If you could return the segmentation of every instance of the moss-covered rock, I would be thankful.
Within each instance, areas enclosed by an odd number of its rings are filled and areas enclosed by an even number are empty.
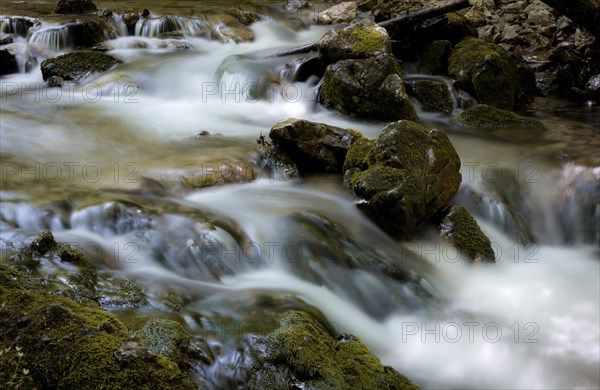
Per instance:
[[[129,354],[130,358],[124,360],[123,346],[132,341],[124,325],[112,315],[102,310],[81,305],[69,298],[48,294],[45,285],[25,275],[12,266],[0,263],[0,349],[19,348],[22,354],[22,366],[37,388],[86,389],[129,389],[133,388],[148,389],[197,389],[173,362],[164,356],[151,353],[141,346],[145,353]],[[5,371],[5,360],[0,358],[1,372]]]
[[[453,47],[452,43],[448,40],[436,40],[427,45],[419,57],[417,64],[417,68],[424,73],[435,75],[446,75],[448,72],[448,63]]]
[[[41,65],[43,79],[46,80],[53,76],[57,76],[61,77],[65,80],[78,80],[95,73],[105,72],[117,64],[122,63],[121,59],[96,51],[82,51],[65,54],[54,58],[44,60]]]
[[[59,0],[57,5],[52,12],[59,14],[76,14],[87,13],[97,11],[96,5],[90,0]]]
[[[505,128],[525,128],[544,129],[544,125],[539,120],[531,118],[520,116],[510,111],[498,109],[492,106],[483,104],[479,104],[469,108],[455,118],[453,121],[463,127],[474,128],[490,128],[494,129]]]
[[[451,114],[453,110],[454,106],[448,85],[444,81],[429,79],[420,79],[406,82],[407,90],[408,94],[416,97],[420,104],[423,111],[434,112],[440,112],[446,114]]]
[[[357,7],[357,3],[353,1],[348,1],[337,4],[319,13],[316,18],[319,23],[324,24],[331,24],[349,22],[353,20],[356,16]]]
[[[395,120],[400,119],[416,120],[416,113],[407,96],[401,77],[402,72],[395,58],[391,53],[391,42],[386,30],[370,21],[363,20],[341,30],[329,30],[318,43],[319,59],[327,66],[319,94],[319,101],[328,108],[337,110],[343,113],[360,117]]]
[[[447,239],[461,251],[466,256],[467,260],[473,263],[491,262],[495,262],[495,254],[492,248],[490,239],[482,232],[477,222],[469,212],[463,206],[452,206],[444,217],[440,225],[441,236]]]
[[[364,20],[353,24],[348,27],[337,30],[330,30],[324,34],[317,44],[317,48],[319,53],[319,58],[324,65],[327,65],[341,60],[352,59],[364,59],[390,53],[391,51],[391,41],[385,29],[368,20]]]
[[[348,389],[419,389],[412,382],[392,368],[381,364],[378,358],[355,336],[344,334],[334,336],[323,326],[306,313],[294,311],[282,318],[280,326],[266,338],[265,359],[267,366],[251,373],[248,383],[261,388],[275,388]]]
[[[273,146],[291,158],[302,174],[309,172],[342,173],[342,169],[347,152],[354,141],[362,137],[359,133],[348,129],[344,129],[320,123],[290,118],[273,126],[268,136],[273,140]]]
[[[358,204],[380,227],[393,237],[400,239],[411,239],[424,222],[447,205],[458,189],[461,181],[459,157],[446,135],[436,130],[429,131],[416,123],[408,121],[399,121],[386,126],[367,153],[368,144],[363,144],[355,150],[351,150],[352,159],[344,166],[347,171],[345,175],[357,196],[363,199]]]
[[[474,38],[466,38],[456,46],[449,60],[449,75],[457,80],[458,86],[474,94],[481,103],[488,104],[501,109],[513,110],[523,107],[532,102],[536,92],[534,72],[518,57],[510,54],[500,46]]]
[[[327,67],[325,73],[319,95],[320,102],[328,108],[350,115],[367,118],[374,118],[382,120],[395,120],[402,119],[417,120],[416,112],[409,100],[403,82],[400,69],[394,58],[390,55],[380,55],[382,56],[359,60],[353,59],[339,61]]]
[[[189,331],[179,323],[175,321],[161,318],[156,318],[147,322],[140,331],[135,333],[139,337],[143,340],[144,344],[151,352],[165,356],[182,366],[184,359],[186,350],[191,340],[191,335]]]

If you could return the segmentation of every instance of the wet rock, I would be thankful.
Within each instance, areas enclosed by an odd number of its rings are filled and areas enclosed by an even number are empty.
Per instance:
[[[272,144],[265,140],[265,137],[261,135],[257,140],[258,145],[257,149],[260,156],[260,165],[262,169],[267,170],[268,177],[271,177],[275,179],[281,179],[285,181],[291,180],[295,180],[301,177],[299,170],[293,160],[285,153],[272,145]]]
[[[0,45],[7,45],[13,43],[13,35],[11,34],[0,33]]]
[[[90,0],[59,0],[57,5],[52,12],[59,14],[79,14],[92,12],[97,11],[96,5]]]
[[[182,366],[185,358],[185,351],[188,347],[191,339],[191,335],[187,329],[178,322],[171,320],[157,318],[147,322],[140,331],[135,333],[144,342],[144,346],[153,353],[165,356]]]
[[[451,54],[453,46],[451,42],[447,40],[438,40],[430,43],[423,51],[419,57],[417,64],[418,69],[428,74],[437,75],[446,75],[448,72],[448,61]]]
[[[356,16],[357,6],[357,2],[351,1],[337,4],[321,12],[317,16],[317,21],[322,24],[334,24],[338,23],[349,22],[353,20]]]
[[[451,114],[453,110],[454,106],[450,93],[448,85],[444,81],[429,79],[420,79],[406,82],[407,90],[408,94],[416,97],[424,111],[435,112],[439,112],[447,114]]]
[[[58,76],[52,76],[48,78],[47,82],[47,86],[50,87],[59,87],[59,88],[63,86],[64,80],[62,77]]]
[[[22,354],[22,363],[36,388],[100,388],[108,383],[115,389],[127,389],[133,386],[158,388],[197,389],[170,359],[157,355],[155,359],[137,358],[141,355],[148,356],[145,352],[137,355],[129,353],[132,348],[126,347],[130,337],[124,324],[112,315],[100,309],[81,305],[68,298],[48,294],[46,286],[28,277],[13,267],[1,263],[0,268],[0,295],[4,304],[0,306],[0,345],[17,345]],[[0,379],[5,374],[0,369]]]
[[[273,145],[279,150],[291,158],[300,170],[301,175],[308,172],[342,173],[342,167],[348,151],[353,142],[362,137],[359,133],[348,129],[344,129],[324,124],[291,118],[272,127],[269,136],[273,141]]]
[[[328,66],[325,73],[319,95],[320,102],[326,107],[350,115],[367,118],[373,118],[387,120],[408,119],[413,120],[417,117],[414,108],[410,102],[403,83],[400,69],[394,58],[390,56],[382,56],[359,60],[344,60]]]
[[[352,158],[343,168],[350,171],[346,176],[356,195],[361,198],[358,204],[380,227],[394,238],[403,239],[411,239],[424,222],[447,205],[458,189],[461,181],[460,166],[460,159],[446,135],[436,130],[428,130],[413,122],[402,120],[391,124],[385,127],[377,140],[369,150],[365,143],[356,145],[362,149],[356,153],[351,147],[349,154]]]
[[[35,18],[23,16],[13,16],[9,17],[0,17],[0,31],[3,33],[15,35],[23,37],[27,37],[30,28],[39,23],[39,20]]]
[[[501,109],[513,110],[523,107],[533,101],[535,94],[535,77],[533,71],[517,57],[510,54],[500,46],[474,38],[467,38],[457,45],[449,60],[449,74],[457,80],[458,86],[474,94],[481,103],[488,104]]]
[[[143,306],[147,304],[146,293],[146,289],[132,280],[121,278],[117,278],[109,274],[101,274],[98,278],[96,288],[99,302],[101,307],[105,309],[112,308],[134,308]]]
[[[354,59],[366,59],[391,54],[391,41],[385,29],[371,22],[365,20],[353,24],[345,28],[338,30],[328,30],[319,41],[317,47],[319,54],[319,58],[323,64],[327,65],[341,60]]]
[[[249,29],[243,26],[216,25],[213,30],[212,35],[213,38],[222,42],[229,42],[233,43],[250,42],[254,40],[254,33]]]
[[[44,80],[48,80],[51,76],[57,76],[61,77],[65,80],[78,80],[95,73],[105,72],[117,64],[122,63],[120,59],[100,52],[92,51],[84,51],[65,54],[54,58],[44,60],[41,65],[42,74]]]
[[[279,327],[264,339],[265,349],[264,358],[260,359],[249,374],[248,383],[252,388],[318,388],[341,389],[345,388],[368,389],[382,388],[391,389],[419,389],[411,381],[390,367],[383,366],[380,362],[357,337],[347,334],[333,335],[322,325],[306,313],[294,311],[287,314],[281,321]]]
[[[96,16],[86,16],[82,17],[79,17],[78,20],[72,23],[68,24],[69,33],[73,38],[73,44],[78,48],[89,48],[95,45],[103,42],[108,39],[114,39],[118,36],[116,26],[112,17]]]
[[[18,73],[18,65],[15,57],[8,49],[0,50],[0,75],[3,75],[13,73]]]
[[[544,125],[539,120],[531,118],[520,116],[512,112],[505,110],[501,110],[489,105],[479,104],[469,108],[455,118],[454,122],[464,127],[473,128],[528,128],[543,129]]]
[[[444,217],[440,225],[440,229],[442,237],[447,239],[461,251],[471,263],[495,262],[495,254],[492,248],[490,240],[481,230],[477,222],[469,212],[463,206],[452,206]]]

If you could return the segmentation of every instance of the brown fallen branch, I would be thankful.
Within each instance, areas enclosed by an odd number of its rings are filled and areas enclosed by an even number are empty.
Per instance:
[[[468,0],[454,0],[454,1],[422,10],[414,13],[405,15],[378,23],[378,25],[389,30],[404,26],[411,24],[414,24],[443,15],[450,12],[454,12],[471,6]],[[271,57],[280,57],[313,52],[317,50],[317,42],[309,44],[284,51],[273,54]]]

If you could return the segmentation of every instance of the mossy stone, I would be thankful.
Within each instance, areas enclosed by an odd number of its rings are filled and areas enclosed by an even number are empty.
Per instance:
[[[417,68],[422,72],[433,75],[448,75],[448,63],[453,47],[452,43],[448,40],[436,40],[427,45],[419,57],[417,64]]]
[[[456,79],[459,86],[474,94],[480,103],[488,104],[501,109],[512,110],[520,108],[532,102],[535,95],[535,79],[533,71],[517,57],[510,54],[500,46],[474,38],[464,38],[455,48],[449,60],[449,65],[448,69],[450,76]]]
[[[448,86],[445,82],[439,80],[427,79],[421,79],[417,80],[406,82],[408,94],[415,96],[421,105],[422,111],[435,112],[440,112],[446,114],[451,114],[454,108],[454,104],[452,100]]]
[[[490,239],[482,232],[477,222],[469,212],[463,206],[452,206],[441,222],[440,227],[442,236],[454,244],[458,249],[464,253],[469,261],[473,263],[490,262],[495,262],[495,254],[492,248]]]
[[[317,48],[319,53],[319,58],[324,65],[328,65],[341,60],[350,59],[364,59],[391,52],[391,41],[385,29],[370,21],[364,20],[353,24],[345,28],[336,30],[330,30],[324,34],[317,44]]]
[[[24,361],[36,388],[89,389],[197,389],[186,376],[182,373],[174,362],[161,355],[145,354],[145,358],[120,361],[115,354],[123,344],[130,340],[127,330],[123,324],[112,315],[100,309],[83,306],[68,298],[48,294],[45,286],[26,276],[16,268],[0,263],[0,348],[20,347]]]
[[[326,329],[304,312],[292,311],[282,318],[279,328],[269,335],[266,343],[267,361],[277,366],[283,365],[289,368],[298,382],[303,382],[303,387],[310,388],[335,389],[419,389],[413,383],[390,367],[383,366],[377,357],[371,353],[365,345],[356,337],[345,333],[334,338]]]
[[[105,72],[117,64],[122,63],[121,59],[96,51],[82,51],[65,54],[57,57],[44,60],[41,65],[43,79],[46,80],[53,76],[57,76],[61,77],[65,80],[77,80],[86,77],[91,74]]]
[[[544,125],[539,120],[518,115],[510,111],[498,109],[492,106],[483,104],[479,104],[469,108],[455,118],[454,122],[463,127],[483,129],[516,128],[544,129]]]

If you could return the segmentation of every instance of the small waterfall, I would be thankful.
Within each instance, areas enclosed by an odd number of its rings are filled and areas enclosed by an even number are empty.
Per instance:
[[[17,35],[22,37],[26,37],[30,28],[39,23],[39,20],[30,17],[14,16],[10,17],[0,16],[0,31],[4,33]]]
[[[175,15],[165,15],[159,18],[140,18],[135,25],[134,35],[148,37],[156,37],[162,34],[174,32],[180,32],[185,35],[202,37],[203,36],[210,37],[210,32],[207,23],[199,19],[183,17]]]
[[[70,33],[70,29],[69,25],[56,25],[44,23],[32,32],[28,40],[29,45],[31,45],[57,52],[73,47],[73,40]]]
[[[124,36],[128,36],[129,34],[128,28],[125,19],[124,15],[115,13],[113,13],[112,16],[115,28],[117,35],[122,37]]]

